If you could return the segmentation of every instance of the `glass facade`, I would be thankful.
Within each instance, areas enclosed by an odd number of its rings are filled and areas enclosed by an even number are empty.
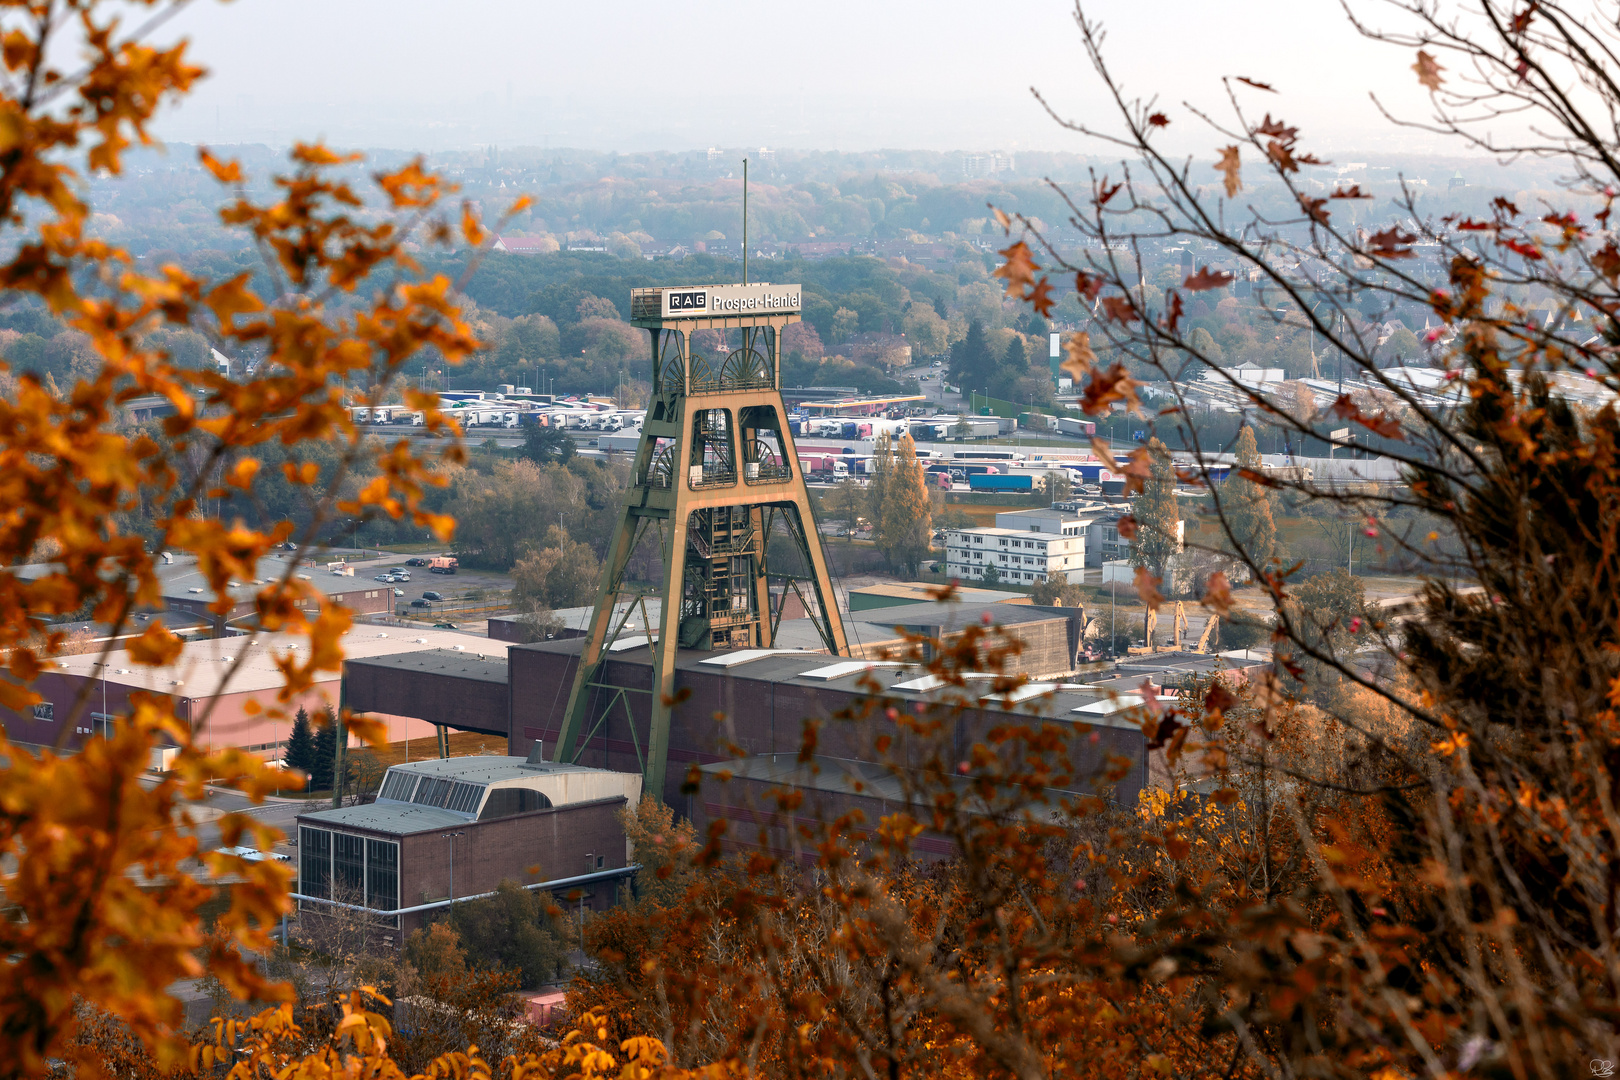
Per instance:
[[[416,784],[418,777],[410,773],[391,769],[379,793],[379,798],[404,802],[409,802],[412,791]]]
[[[367,906],[380,910],[392,910],[398,907],[399,883],[399,846],[391,842],[368,839],[366,843],[367,852],[366,869],[367,880],[366,893]]]
[[[301,827],[299,831],[299,893],[305,896],[364,906],[384,912],[391,911],[399,907],[399,843],[329,830]]]
[[[479,816],[479,820],[488,820],[538,810],[550,808],[551,802],[545,794],[526,788],[507,787],[495,789],[491,792]]]
[[[332,835],[330,831],[301,827],[299,843],[300,851],[300,871],[299,892],[306,896],[324,898],[330,897]]]
[[[354,904],[362,903],[365,895],[365,837],[342,833],[333,833],[333,876],[334,888],[332,899]]]

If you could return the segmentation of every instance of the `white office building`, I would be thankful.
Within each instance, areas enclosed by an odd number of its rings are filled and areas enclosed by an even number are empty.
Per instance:
[[[1086,567],[1098,568],[1110,561],[1130,558],[1132,543],[1119,535],[1118,522],[1124,508],[1072,503],[996,514],[996,527],[949,530],[946,537],[946,574],[963,581],[983,581],[985,567],[995,565],[999,581],[1030,586],[1056,571],[1076,583],[1083,582]],[[1183,539],[1184,522],[1177,522],[1177,542]]]
[[[1083,529],[1077,520],[1072,529],[1060,532],[1005,528],[978,528],[951,530],[947,533],[947,575],[963,581],[983,581],[986,568],[995,566],[997,581],[1030,585],[1046,579],[1052,572],[1060,573],[1076,583],[1083,580],[1085,564],[1085,537]]]

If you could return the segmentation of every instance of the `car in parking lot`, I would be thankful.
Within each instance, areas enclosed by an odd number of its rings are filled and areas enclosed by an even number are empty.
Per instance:
[[[414,608],[431,608],[431,602],[426,599],[417,599],[412,601],[410,606]]]
[[[414,557],[407,560],[404,565],[412,567],[420,567],[429,565],[430,560],[420,557]]]
[[[423,592],[423,598],[429,601],[442,601],[446,598],[440,592],[429,590]]]
[[[392,582],[394,578],[392,574],[382,574],[374,576],[374,580],[381,582]]]
[[[393,594],[397,597],[403,597],[405,594],[404,590],[396,588],[393,590]]]
[[[396,581],[401,582],[409,582],[411,579],[411,575],[406,572],[398,572],[393,575]]]
[[[433,628],[438,629],[455,630],[459,628],[455,624],[447,622],[435,623]]]

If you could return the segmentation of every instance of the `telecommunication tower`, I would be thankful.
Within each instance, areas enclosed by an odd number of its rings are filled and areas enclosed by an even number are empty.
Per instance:
[[[627,712],[645,780],[643,790],[663,798],[677,648],[715,650],[774,647],[787,595],[796,595],[831,654],[848,656],[848,646],[781,393],[780,346],[783,328],[799,320],[801,290],[799,285],[734,284],[631,290],[631,323],[650,332],[653,388],[635,462],[553,756],[557,761],[572,762],[614,708]],[[653,658],[650,723],[643,743],[623,688],[602,682],[603,660],[639,606]],[[626,569],[640,542],[656,534],[663,575],[661,586],[649,590],[626,587]],[[798,556],[793,567],[771,567],[769,539],[779,526]],[[661,603],[656,634],[642,600],[657,595]]]

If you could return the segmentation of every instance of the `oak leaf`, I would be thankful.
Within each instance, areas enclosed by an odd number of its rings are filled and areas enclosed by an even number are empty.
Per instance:
[[[1162,579],[1152,575],[1146,566],[1136,567],[1133,584],[1134,589],[1144,606],[1155,612],[1164,602],[1164,597],[1157,588],[1162,583]]]
[[[1148,118],[1148,124],[1152,126],[1161,128],[1170,125],[1170,120],[1164,112],[1154,112]]]
[[[1437,63],[1435,58],[1425,51],[1419,50],[1417,54],[1417,62],[1411,67],[1417,74],[1419,83],[1432,92],[1437,92],[1444,81],[1439,73],[1446,69]]]
[[[167,630],[160,622],[150,622],[142,634],[129,640],[125,647],[134,663],[150,666],[163,666],[173,663],[179,656],[185,643],[176,635]]]
[[[1127,325],[1138,320],[1137,312],[1128,298],[1115,296],[1102,297],[1101,303],[1104,315],[1107,320],[1120,322]]]
[[[1091,449],[1097,460],[1104,464],[1111,471],[1118,469],[1110,444],[1102,438],[1094,436],[1091,441]]]
[[[1134,411],[1140,408],[1134,389],[1136,382],[1129,375],[1123,364],[1116,362],[1105,370],[1093,370],[1080,399],[1082,410],[1088,415],[1097,415],[1108,412],[1113,402],[1126,401]]]
[[[1035,273],[1040,267],[1033,261],[1032,254],[1028,247],[1022,240],[998,252],[1004,259],[1004,263],[993,272],[992,276],[1004,279],[1006,283],[1005,293],[1010,296],[1020,296],[1024,290],[1032,284]]]
[[[1091,346],[1088,332],[1077,332],[1070,335],[1065,347],[1066,355],[1059,370],[1068,374],[1075,384],[1079,384],[1098,362],[1098,358]]]
[[[1192,292],[1211,290],[1226,287],[1234,280],[1234,275],[1226,272],[1212,270],[1206,266],[1184,279],[1182,286]]]
[[[1396,225],[1372,234],[1365,240],[1368,253],[1382,258],[1391,259],[1413,257],[1413,251],[1409,246],[1419,238],[1415,235],[1406,233]]]
[[[1242,189],[1240,170],[1240,151],[1238,145],[1231,145],[1222,149],[1214,168],[1223,174],[1225,194],[1229,197],[1235,197]]]

